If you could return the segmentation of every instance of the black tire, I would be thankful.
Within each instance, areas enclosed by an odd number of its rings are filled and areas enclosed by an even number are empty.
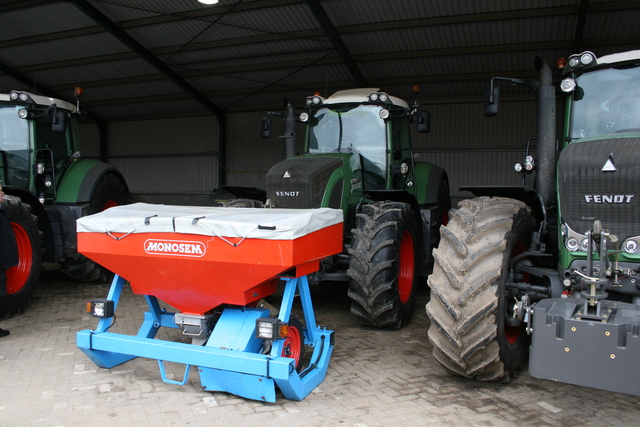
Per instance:
[[[31,214],[31,207],[27,204],[21,202],[20,198],[9,196],[5,196],[4,212],[9,220],[14,231],[18,248],[19,264],[6,271],[7,281],[7,294],[4,302],[0,307],[0,316],[7,316],[20,311],[30,302],[34,291],[38,287],[41,268],[41,258],[42,254],[40,233],[37,227],[37,217]]]
[[[409,204],[393,202],[378,202],[362,206],[362,212],[356,215],[356,228],[352,230],[353,236],[353,243],[349,251],[350,258],[347,273],[350,279],[348,295],[352,300],[351,311],[361,323],[380,328],[386,327],[401,328],[409,321],[414,305],[418,279],[419,253],[419,240],[417,236],[415,218]]]
[[[483,381],[506,379],[515,375],[527,358],[530,339],[524,331],[524,326],[507,326],[507,316],[512,316],[513,296],[507,295],[506,282],[509,277],[509,266],[512,256],[524,252],[528,247],[535,224],[529,208],[522,202],[507,198],[481,197],[460,202],[458,209],[450,210],[448,227],[442,227],[439,248],[434,251],[435,263],[434,271],[428,280],[432,297],[425,307],[431,322],[428,335],[434,347],[433,354],[437,361],[454,374]]]
[[[227,200],[220,202],[220,207],[228,207],[249,208],[263,208],[263,203],[258,200],[241,198],[239,199],[233,199]]]
[[[83,216],[95,214],[114,206],[123,205],[129,202],[127,193],[125,188],[118,178],[111,174],[105,174],[98,182],[95,188],[89,205],[83,209]],[[103,282],[109,282],[113,277],[113,273],[93,261],[76,252],[71,258],[67,258],[63,271],[67,276],[76,281],[92,283]]]

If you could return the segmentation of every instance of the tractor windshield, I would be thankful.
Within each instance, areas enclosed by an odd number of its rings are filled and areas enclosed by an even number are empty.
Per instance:
[[[2,184],[25,188],[29,188],[29,183],[30,169],[29,124],[27,120],[21,119],[18,115],[18,110],[25,107],[13,105],[0,105],[0,179]]]
[[[340,106],[324,107],[311,112],[308,134],[308,141],[309,153],[354,152],[362,155],[365,170],[381,177],[385,178],[387,139],[385,123],[380,116],[381,106],[371,105],[338,105]]]
[[[576,78],[576,87],[573,94],[573,102],[571,116],[570,138],[574,139],[589,137],[605,134],[635,131],[640,131],[640,66],[633,67],[609,68],[586,73]]]

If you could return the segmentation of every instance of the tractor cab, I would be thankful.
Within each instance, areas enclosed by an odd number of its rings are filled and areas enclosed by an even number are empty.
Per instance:
[[[409,128],[409,124],[413,119],[414,109],[401,99],[392,97],[376,88],[370,89],[341,90],[328,98],[324,98],[319,95],[308,97],[306,103],[307,110],[300,115],[300,121],[306,124],[304,153],[313,154],[340,153],[355,153],[361,155],[365,190],[405,189],[410,190],[412,186],[411,179],[402,180],[401,176],[409,176],[414,169]]]
[[[37,195],[41,202],[55,199],[61,176],[64,172],[73,154],[78,151],[77,127],[69,125],[69,114],[76,110],[75,106],[67,102],[23,92],[12,91],[11,93],[0,95],[0,184],[20,188]]]

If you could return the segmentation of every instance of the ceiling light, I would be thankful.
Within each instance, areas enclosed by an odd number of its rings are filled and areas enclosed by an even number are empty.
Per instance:
[[[217,4],[219,0],[197,0],[201,3],[209,5],[216,4]]]

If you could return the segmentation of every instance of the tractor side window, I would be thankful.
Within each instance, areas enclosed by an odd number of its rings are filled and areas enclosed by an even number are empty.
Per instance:
[[[29,121],[22,119],[18,116],[18,110],[24,108],[17,106],[6,106],[0,108],[0,156],[2,156],[2,179],[5,184],[24,188],[28,188],[30,171],[29,164]]]
[[[385,123],[380,117],[381,106],[363,105],[342,105],[330,108],[324,107],[312,112],[308,131],[309,153],[357,153],[363,157],[364,173],[370,175],[371,184],[369,188],[384,188],[386,180],[385,176],[387,152],[387,139]]]
[[[60,169],[66,162],[72,153],[69,142],[69,129],[65,132],[53,132],[50,117],[40,117],[36,119],[36,147],[39,149],[49,149],[53,151],[54,162],[56,175],[60,173]]]
[[[640,67],[625,67],[627,68],[606,69],[585,73],[576,79],[576,86],[573,96],[571,127],[571,137],[575,139],[612,133],[634,131],[640,130],[640,91]]]

